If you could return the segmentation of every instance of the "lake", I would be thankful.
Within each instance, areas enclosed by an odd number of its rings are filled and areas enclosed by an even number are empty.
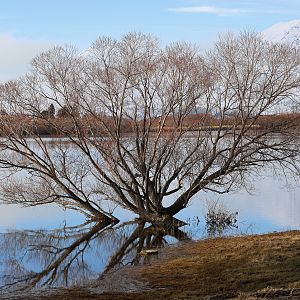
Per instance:
[[[87,223],[83,215],[75,211],[62,209],[56,205],[48,204],[42,206],[26,208],[15,205],[0,204],[0,247],[1,251],[0,260],[0,282],[2,287],[16,288],[25,284],[31,286],[33,282],[39,287],[43,285],[64,286],[85,284],[89,280],[98,278],[103,271],[108,272],[125,265],[143,263],[146,259],[138,254],[144,248],[163,247],[187,238],[196,239],[209,237],[205,220],[208,210],[213,207],[218,211],[224,211],[229,214],[237,213],[235,226],[228,226],[218,234],[227,235],[257,234],[295,229],[300,229],[300,187],[297,187],[297,182],[289,182],[289,189],[285,180],[274,177],[270,171],[266,171],[262,176],[253,180],[251,184],[254,189],[250,193],[244,190],[222,195],[217,195],[211,192],[201,193],[194,199],[189,207],[179,213],[176,217],[188,223],[175,232],[158,231],[148,224],[131,222],[136,216],[122,208],[117,208],[113,215],[120,219],[120,223],[104,228],[95,223]]]

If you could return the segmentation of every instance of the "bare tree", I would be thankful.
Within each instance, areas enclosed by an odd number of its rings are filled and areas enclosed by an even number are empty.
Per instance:
[[[1,118],[1,167],[17,172],[21,171],[23,181],[29,179],[32,189],[16,188],[20,175],[11,176],[13,183],[5,189],[9,200],[32,205],[52,201],[69,207],[78,208],[94,216],[111,216],[112,211],[107,211],[104,203],[114,203],[133,211],[146,221],[159,222],[169,219],[189,204],[190,200],[202,191],[227,192],[237,185],[244,184],[249,176],[267,165],[278,166],[285,170],[297,172],[298,144],[295,132],[298,124],[291,120],[272,126],[261,126],[262,118],[281,112],[288,113],[300,85],[300,50],[286,45],[270,44],[262,40],[257,34],[245,32],[238,36],[226,35],[220,38],[212,50],[202,56],[196,46],[177,42],[162,49],[155,38],[144,34],[134,33],[127,34],[119,41],[104,37],[97,40],[86,54],[80,54],[72,47],[57,47],[36,57],[32,63],[32,72],[17,81],[4,84],[1,89],[2,106],[9,115]],[[42,138],[36,128],[40,122],[46,122],[61,138],[54,144]],[[41,113],[52,104],[57,111],[64,109],[63,118],[47,118]],[[39,184],[46,188],[34,192]],[[21,115],[23,122],[15,122]],[[29,190],[34,197],[28,197]]]

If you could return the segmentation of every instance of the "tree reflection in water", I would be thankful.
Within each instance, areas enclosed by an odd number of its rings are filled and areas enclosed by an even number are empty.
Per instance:
[[[58,230],[16,231],[4,233],[0,235],[1,265],[0,270],[1,274],[0,281],[3,289],[16,288],[28,288],[46,286],[60,286],[81,285],[91,279],[96,278],[101,274],[105,274],[113,269],[129,264],[144,263],[147,258],[143,258],[140,253],[144,249],[164,247],[168,242],[167,235],[179,240],[187,239],[188,235],[177,227],[169,226],[160,227],[151,225],[139,220],[135,221],[119,224],[86,223],[75,227],[64,227]]]

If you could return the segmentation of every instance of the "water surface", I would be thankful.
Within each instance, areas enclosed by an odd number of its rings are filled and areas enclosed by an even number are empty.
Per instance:
[[[15,205],[0,204],[0,285],[7,287],[31,286],[40,287],[44,285],[61,286],[77,285],[84,284],[88,281],[99,278],[102,272],[107,272],[126,265],[146,262],[148,260],[139,254],[144,248],[151,248],[164,247],[171,243],[175,243],[183,239],[200,239],[208,236],[205,219],[208,209],[212,207],[231,213],[237,212],[237,228],[231,227],[221,232],[226,235],[264,233],[296,229],[300,229],[300,189],[295,182],[288,182],[284,179],[275,178],[268,169],[265,175],[252,181],[253,188],[250,193],[243,189],[236,192],[222,195],[217,195],[213,193],[201,193],[194,198],[190,206],[175,216],[189,224],[176,231],[158,230],[149,224],[131,222],[136,216],[120,207],[116,209],[115,214],[120,220],[119,224],[106,227],[93,223],[88,223],[83,215],[75,211],[63,209],[53,204],[26,208]],[[295,187],[287,189],[287,183]]]

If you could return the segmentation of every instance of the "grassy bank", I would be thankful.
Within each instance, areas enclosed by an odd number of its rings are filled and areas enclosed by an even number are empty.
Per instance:
[[[204,296],[218,294],[237,294],[240,292],[254,292],[265,288],[300,287],[300,232],[293,231],[284,233],[273,234],[257,236],[247,236],[241,237],[212,239],[179,246],[168,250],[168,257],[162,261],[158,261],[145,268],[140,268],[136,271],[141,277],[146,279],[154,289],[165,289],[176,295],[186,296],[190,295]]]
[[[291,292],[298,293],[300,286],[300,231],[290,231],[292,232],[277,233],[255,236],[248,236],[210,239],[202,241],[186,243],[160,250],[159,258],[152,260],[151,265],[124,268],[119,274],[111,274],[110,278],[115,281],[124,278],[133,282],[140,282],[143,288],[139,291],[129,293],[119,292],[99,294],[96,287],[83,289],[56,290],[55,296],[42,295],[39,299],[134,299],[201,299],[206,296],[219,295],[213,299],[235,298],[240,299],[271,298],[275,297],[283,298]],[[99,288],[104,283],[98,282]]]

